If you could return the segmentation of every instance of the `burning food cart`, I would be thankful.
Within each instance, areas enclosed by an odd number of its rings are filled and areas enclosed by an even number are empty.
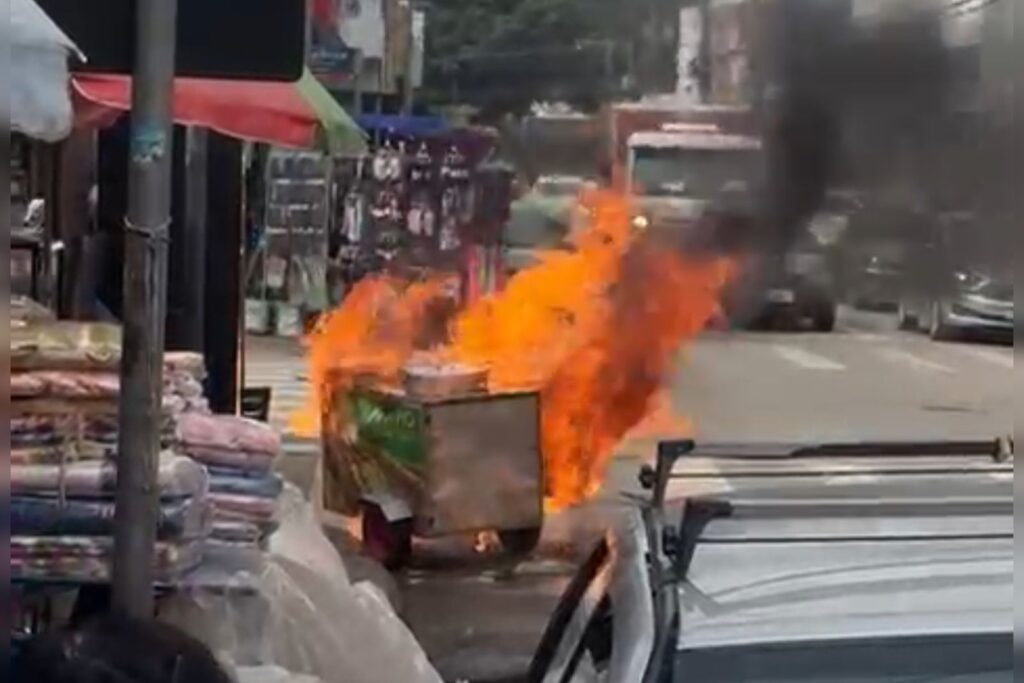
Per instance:
[[[362,518],[363,541],[368,552],[389,567],[398,567],[409,557],[412,536],[430,537],[495,530],[507,552],[528,553],[538,541],[543,515],[544,480],[540,444],[540,400],[538,391],[488,392],[486,369],[451,363],[412,360],[406,364],[396,382],[349,368],[333,375],[323,417],[323,506],[330,511]]]

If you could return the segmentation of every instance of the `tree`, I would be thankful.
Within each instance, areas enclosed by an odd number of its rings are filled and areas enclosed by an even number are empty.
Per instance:
[[[674,6],[677,12],[679,3],[663,0],[436,0],[431,4],[427,43],[427,89],[435,101],[466,102],[478,105],[489,118],[505,113],[523,113],[536,100],[562,100],[587,108],[622,90],[638,43],[658,20],[656,11]]]

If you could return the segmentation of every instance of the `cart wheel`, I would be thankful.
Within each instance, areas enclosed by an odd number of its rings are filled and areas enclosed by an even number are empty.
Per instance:
[[[539,526],[526,528],[509,530],[502,530],[498,531],[498,536],[505,551],[510,554],[517,555],[527,555],[534,550],[540,539],[541,529]]]
[[[413,525],[413,519],[404,519],[396,521],[389,521],[380,507],[372,502],[363,502],[362,507],[362,526],[363,546],[367,555],[381,563],[387,570],[397,570],[406,564],[411,554],[411,540]]]

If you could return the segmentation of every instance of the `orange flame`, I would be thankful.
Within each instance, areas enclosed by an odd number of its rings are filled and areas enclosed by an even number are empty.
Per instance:
[[[331,393],[339,382],[350,382],[362,375],[372,376],[379,382],[397,382],[400,369],[412,353],[418,338],[424,329],[431,303],[443,294],[443,281],[431,280],[412,283],[385,275],[365,277],[348,295],[339,308],[323,316],[306,340],[311,393],[305,407],[291,416],[290,427],[298,434],[310,437],[319,436],[322,409],[331,398]]]
[[[638,236],[631,230],[629,202],[622,196],[603,191],[591,200],[590,225],[574,238],[573,250],[545,254],[538,265],[514,275],[504,290],[470,305],[451,323],[448,343],[432,351],[440,358],[488,367],[490,390],[531,389],[542,391],[542,445],[547,477],[548,509],[555,509],[580,502],[598,490],[613,450],[628,432],[654,414],[666,419],[664,384],[675,366],[681,344],[697,335],[718,312],[719,293],[730,273],[730,262],[723,258],[690,257],[663,243],[651,231]],[[393,278],[375,276],[357,285],[339,309],[327,316],[308,341],[314,393],[307,409],[292,421],[295,429],[315,434],[330,374],[339,369],[375,373],[391,381],[418,345],[416,336],[429,319],[429,302],[442,293],[439,282],[403,283]]]

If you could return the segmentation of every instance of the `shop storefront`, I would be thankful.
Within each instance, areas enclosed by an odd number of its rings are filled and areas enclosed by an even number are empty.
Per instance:
[[[388,267],[449,272],[457,279],[463,298],[474,298],[499,286],[498,242],[500,227],[508,208],[508,178],[487,165],[496,148],[496,134],[488,129],[452,129],[436,117],[362,116],[358,122],[370,134],[371,150],[367,155],[345,158],[336,165],[334,222],[332,232],[332,251],[342,289],[351,285],[367,273]]]

